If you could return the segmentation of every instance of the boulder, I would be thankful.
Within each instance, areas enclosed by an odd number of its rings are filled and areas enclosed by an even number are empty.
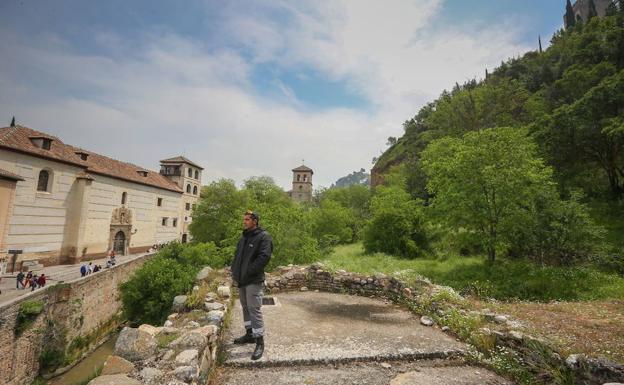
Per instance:
[[[170,314],[167,318],[167,320],[168,320],[172,321],[178,317],[178,313],[174,313]]]
[[[186,308],[186,304],[187,296],[185,295],[179,295],[174,297],[172,307],[172,311],[177,313],[180,312],[184,311]]]
[[[157,348],[157,343],[154,336],[143,330],[133,328],[125,327],[120,333],[115,345],[114,354],[132,362],[143,360],[148,358],[156,352]]]
[[[173,322],[170,320],[166,320],[163,326],[165,327],[163,328],[169,328],[173,326]]]
[[[207,279],[210,273],[213,269],[208,266],[202,268],[197,274],[195,278],[196,281],[202,281]]]
[[[209,302],[204,304],[206,311],[218,310],[222,310],[226,307],[221,303],[217,302]]]
[[[177,366],[197,366],[198,362],[198,358],[199,352],[195,349],[189,349],[181,352],[175,357],[175,362]]]
[[[580,354],[571,354],[566,358],[565,363],[570,369],[574,369],[580,366],[580,362],[583,358],[584,357]]]
[[[163,376],[163,372],[160,370],[156,368],[149,367],[145,367],[139,372],[139,376],[142,378],[144,383],[147,384],[156,384]]]
[[[147,332],[149,334],[153,336],[157,335],[160,331],[161,329],[148,324],[143,324],[138,327],[138,329],[141,331]]]
[[[88,383],[88,385],[142,385],[138,380],[130,378],[123,374],[116,374],[114,375],[102,375],[95,378]]]
[[[425,326],[432,326],[434,323],[433,319],[427,316],[422,316],[420,319],[420,323]]]
[[[229,287],[227,286],[220,286],[217,288],[217,292],[219,296],[224,298],[228,298],[231,296],[231,292]]]
[[[181,331],[177,328],[173,327],[163,327],[159,332],[159,334],[166,335],[175,334],[180,332]]]
[[[134,365],[129,361],[119,356],[111,355],[106,360],[102,369],[101,374],[102,375],[126,374],[134,370]]]
[[[175,377],[182,381],[186,382],[190,382],[196,378],[197,374],[197,367],[195,366],[182,366],[177,368],[176,368],[173,373]]]
[[[192,349],[203,350],[208,343],[208,337],[204,333],[193,330],[186,333],[176,339],[169,344],[169,347],[176,349]]]
[[[221,322],[224,316],[224,312],[219,310],[212,310],[214,311],[209,311],[207,315],[207,318],[209,322]]]

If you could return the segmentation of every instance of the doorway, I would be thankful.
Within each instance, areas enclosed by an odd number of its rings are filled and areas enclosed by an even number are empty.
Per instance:
[[[115,235],[114,239],[113,248],[115,252],[116,255],[125,255],[125,245],[126,239],[125,235],[123,231],[118,231]]]

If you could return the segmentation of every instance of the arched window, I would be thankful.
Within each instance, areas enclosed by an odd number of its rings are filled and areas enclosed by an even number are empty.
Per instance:
[[[48,188],[49,188],[50,172],[47,170],[41,170],[38,177],[37,191],[45,192],[49,191]]]
[[[198,190],[197,186],[194,186],[193,189],[193,193],[195,196],[196,194],[197,196]]]
[[[195,179],[197,179],[198,181],[199,177],[199,171],[197,170],[195,170],[195,174],[194,175]]]
[[[300,180],[301,175],[299,174],[297,174],[297,181],[301,181]]]
[[[192,169],[190,168],[188,168],[188,177],[192,177],[193,173]]]
[[[126,204],[127,200],[127,192],[123,192],[122,194],[121,203],[122,205]]]
[[[186,191],[187,193],[191,193],[191,185],[189,184],[187,184]]]
[[[306,182],[307,182],[307,175],[304,175],[303,177],[303,181]]]

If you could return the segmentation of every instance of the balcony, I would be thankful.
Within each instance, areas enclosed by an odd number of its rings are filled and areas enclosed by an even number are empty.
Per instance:
[[[181,170],[178,168],[161,168],[160,172],[159,173],[164,176],[181,176]]]

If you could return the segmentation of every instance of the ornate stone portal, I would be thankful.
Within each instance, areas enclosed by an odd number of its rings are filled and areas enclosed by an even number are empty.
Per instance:
[[[132,211],[128,208],[122,206],[113,210],[110,227],[109,244],[109,250],[115,250],[116,255],[123,255],[128,254],[131,237],[132,219]]]

